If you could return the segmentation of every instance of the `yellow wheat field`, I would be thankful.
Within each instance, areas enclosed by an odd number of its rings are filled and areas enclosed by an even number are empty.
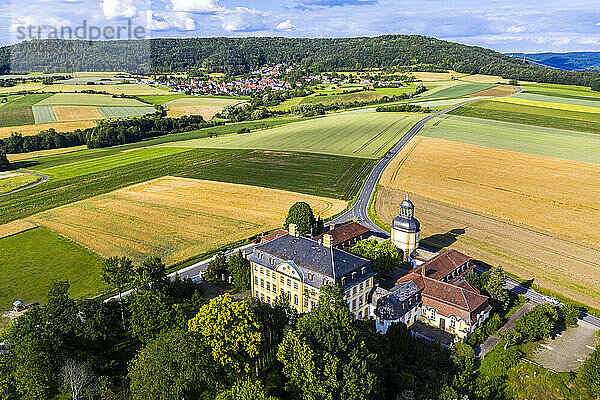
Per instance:
[[[19,84],[15,86],[9,87],[1,87],[0,90],[0,94],[11,93],[15,93],[21,91],[35,91],[41,89],[46,86],[41,83],[37,83],[33,82],[35,83],[29,83]]]
[[[152,255],[161,257],[167,264],[173,264],[215,248],[282,225],[289,207],[298,201],[307,201],[316,213],[326,217],[339,213],[346,207],[347,202],[338,200],[278,190],[243,185],[183,178],[163,177],[44,212],[27,219],[32,222],[48,228],[93,250],[103,256],[124,255],[138,261]]]
[[[104,119],[104,117],[95,106],[53,106],[52,108],[56,118],[59,122],[68,121],[96,120]]]
[[[506,151],[432,138],[416,137],[392,162],[382,175],[381,186],[405,190],[430,198],[474,210],[483,212],[597,245],[600,243],[600,165]]]
[[[36,227],[36,225],[31,222],[24,220],[17,220],[6,224],[0,225],[0,238],[2,238],[16,234]]]
[[[73,131],[77,129],[83,129],[95,126],[97,122],[93,121],[73,121],[69,122],[57,122],[42,124],[26,125],[0,128],[0,138],[8,137],[14,132],[20,133],[24,136],[28,136],[35,135],[42,131],[52,128],[59,132],[66,132]]]
[[[167,110],[167,116],[169,117],[178,118],[185,115],[200,115],[207,121],[211,120],[215,114],[219,113],[223,108],[223,106],[170,106]]]
[[[46,150],[41,150],[33,152],[25,153],[8,154],[7,157],[10,162],[18,161],[53,155],[63,154],[87,149],[87,145],[80,145],[82,146],[77,146],[65,148],[52,149]]]
[[[521,105],[539,107],[571,111],[579,112],[596,113],[600,113],[600,107],[577,105],[574,104],[558,103],[544,101],[540,101],[510,97],[508,98],[501,98],[493,99],[493,101],[497,101]]]

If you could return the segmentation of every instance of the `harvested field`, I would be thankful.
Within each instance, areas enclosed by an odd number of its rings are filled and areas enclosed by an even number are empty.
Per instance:
[[[0,225],[0,239],[9,236],[37,227],[38,226],[28,221],[22,220],[17,220],[6,224]]]
[[[486,83],[491,84],[504,83],[508,83],[510,79],[505,79],[499,76],[483,75],[478,74],[474,75],[465,75],[458,78],[462,81],[477,83]]]
[[[97,107],[93,106],[54,106],[52,108],[56,117],[57,121],[70,121],[91,120],[95,120],[104,119],[103,115],[99,112]]]
[[[122,106],[101,106],[97,108],[104,118],[110,118],[135,117],[154,113],[157,111],[151,106],[142,106],[138,107]]]
[[[20,133],[24,136],[28,136],[35,135],[42,131],[52,128],[59,132],[64,132],[73,131],[77,129],[83,129],[97,125],[94,121],[73,121],[71,122],[57,122],[45,124],[25,125],[0,128],[0,138],[4,138],[10,136],[14,132]]]
[[[35,215],[28,220],[46,227],[91,249],[104,256],[125,255],[138,262],[151,255],[158,256],[170,265],[234,241],[239,240],[282,225],[289,207],[297,201],[307,201],[316,213],[325,217],[341,212],[347,205],[345,201],[257,187],[226,183],[182,178],[164,177],[132,186]]]
[[[430,246],[454,248],[478,260],[494,266],[500,265],[506,270],[524,279],[534,279],[534,283],[575,300],[596,308],[600,308],[600,247],[577,241],[571,238],[517,223],[488,214],[471,210],[411,193],[410,198],[415,205],[415,214],[421,223],[421,241]],[[397,214],[399,205],[405,198],[406,192],[392,188],[380,187],[377,193],[375,208],[378,217],[388,225]]]
[[[185,115],[200,115],[207,121],[211,120],[215,114],[219,113],[223,108],[222,106],[170,106],[167,110],[167,116],[169,117],[178,118]]]
[[[394,159],[382,176],[380,185],[408,191],[441,201],[497,216],[600,246],[600,165],[529,155],[437,139],[417,137]]]
[[[447,72],[410,72],[415,78],[425,82],[432,81],[441,81],[450,80],[454,77],[455,78],[461,78],[467,75],[453,71]]]
[[[126,98],[115,98],[109,95],[80,93],[59,93],[49,96],[45,99],[36,103],[36,105],[57,106],[57,105],[78,106],[146,106],[146,104],[134,99]]]
[[[112,94],[140,95],[152,95],[169,93],[167,89],[157,88],[150,85],[133,83],[129,84],[104,85],[97,87],[85,85],[57,84],[43,86],[35,90],[50,92],[81,92],[86,90],[95,89]]]
[[[506,85],[498,85],[491,88],[487,89],[469,95],[466,97],[473,97],[488,96],[492,97],[505,96],[516,92],[518,90],[514,86]]]
[[[80,145],[82,146],[77,146],[65,148],[52,149],[46,150],[41,150],[33,152],[13,154],[8,154],[7,157],[9,162],[13,162],[32,159],[42,157],[53,155],[58,155],[78,151],[87,149],[87,145]]]
[[[42,83],[27,83],[9,87],[0,87],[0,94],[9,93],[15,93],[21,91],[36,91],[41,89],[45,87]]]

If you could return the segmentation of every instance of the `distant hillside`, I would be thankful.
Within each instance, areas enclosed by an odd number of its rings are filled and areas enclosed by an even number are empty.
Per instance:
[[[296,63],[301,67],[315,71],[336,71],[394,67],[409,70],[414,67],[423,70],[451,69],[462,73],[495,75],[523,80],[557,83],[591,85],[598,76],[583,72],[568,72],[539,67],[485,48],[468,46],[428,37],[413,35],[387,35],[376,37],[324,39],[286,38],[213,38],[157,39],[138,41],[111,41],[101,42],[50,40],[25,42],[11,47],[0,48],[0,73],[30,72],[115,71],[168,73],[200,70],[233,74],[247,73],[254,66],[283,62]]]
[[[600,52],[578,52],[556,53],[549,52],[547,53],[541,53],[527,54],[525,55],[527,59],[532,60],[546,66],[563,70],[571,71],[580,70],[596,70],[600,72]],[[522,53],[512,53],[511,56],[522,57]]]

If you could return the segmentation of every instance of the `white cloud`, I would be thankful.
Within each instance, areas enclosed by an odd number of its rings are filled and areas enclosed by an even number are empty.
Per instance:
[[[174,11],[181,11],[199,13],[213,13],[225,10],[219,6],[218,0],[171,0],[171,9]]]
[[[567,38],[563,38],[563,39],[556,40],[552,43],[555,45],[566,45],[570,43],[571,41],[571,40]]]
[[[13,33],[17,32],[19,27],[27,27],[31,26],[35,27],[46,28],[52,27],[59,28],[63,26],[71,26],[72,22],[66,19],[60,19],[52,17],[43,17],[36,15],[28,15],[21,20],[9,26],[9,32]],[[37,36],[37,32],[34,28],[34,32]],[[42,33],[47,32],[47,28]]]
[[[191,31],[196,29],[196,25],[194,20],[188,13],[180,12],[155,12],[147,9],[146,14],[146,29],[153,31],[166,31],[170,30]]]
[[[600,26],[600,22],[599,22],[595,24],[597,25],[595,26]]]
[[[507,29],[508,34],[509,33],[520,33],[525,31],[525,28],[522,26],[513,26],[515,25],[511,26]]]
[[[132,0],[103,0],[102,8],[105,17],[109,19],[122,18],[134,18],[137,14],[137,10]]]
[[[292,24],[290,19],[288,19],[278,24],[276,27],[277,30],[287,31],[291,31],[295,29],[295,26]]]
[[[244,7],[237,7],[234,9],[225,11],[219,15],[222,22],[222,28],[227,31],[232,32],[249,32],[263,30],[266,28],[262,18],[264,14],[255,9],[251,9]]]

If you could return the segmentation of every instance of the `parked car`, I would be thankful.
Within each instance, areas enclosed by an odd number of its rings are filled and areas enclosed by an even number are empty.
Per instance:
[[[555,306],[559,306],[561,304],[559,300],[555,298],[549,296],[545,296],[543,297],[545,301]]]

